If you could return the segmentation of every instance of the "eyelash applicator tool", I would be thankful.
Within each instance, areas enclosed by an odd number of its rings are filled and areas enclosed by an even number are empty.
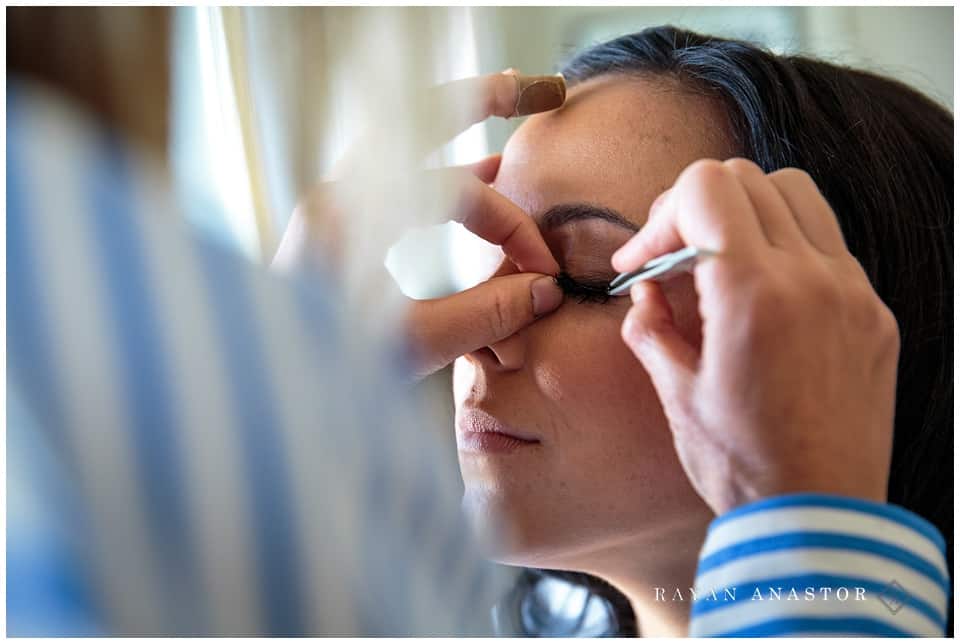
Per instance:
[[[640,281],[649,280],[663,281],[684,272],[690,272],[699,259],[714,255],[714,252],[690,246],[677,251],[668,253],[652,259],[638,269],[620,274],[610,282],[607,293],[612,296],[627,295],[632,285]]]

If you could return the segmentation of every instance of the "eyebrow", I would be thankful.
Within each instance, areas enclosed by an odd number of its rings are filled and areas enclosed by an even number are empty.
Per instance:
[[[538,217],[541,229],[553,229],[573,222],[591,219],[599,219],[617,225],[633,232],[637,232],[641,228],[613,209],[586,203],[570,203],[552,206]]]

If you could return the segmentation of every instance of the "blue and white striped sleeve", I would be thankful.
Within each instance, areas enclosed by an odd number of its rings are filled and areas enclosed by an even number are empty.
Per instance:
[[[944,539],[932,524],[901,507],[846,497],[817,494],[794,494],[765,499],[740,507],[716,518],[710,525],[699,559],[690,624],[690,636],[856,636],[944,636],[950,585],[946,562]]]

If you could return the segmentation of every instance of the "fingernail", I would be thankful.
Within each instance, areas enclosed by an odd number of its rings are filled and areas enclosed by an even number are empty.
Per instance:
[[[622,253],[623,247],[619,247],[611,256],[611,265],[615,270],[620,271],[620,260]]]
[[[644,299],[645,299],[645,286],[644,282],[636,282],[630,289],[630,293],[631,301],[635,304]]]
[[[631,239],[626,242],[611,255],[611,266],[618,271],[624,271],[632,269],[626,266],[625,263],[627,255],[632,249],[635,243],[635,240],[640,233],[636,233]]]
[[[670,188],[659,195],[651,205],[649,209],[648,216],[650,219],[654,216],[656,212],[664,206],[670,194],[671,190]]]
[[[633,270],[640,267],[641,263],[636,261],[638,253],[641,254],[648,242],[647,239],[649,230],[645,227],[643,227],[614,252],[611,257],[611,264],[614,269],[621,272]]]
[[[563,299],[563,293],[553,277],[543,277],[534,281],[531,286],[531,293],[533,301],[533,310],[536,317],[542,316],[558,308]]]
[[[515,111],[515,116],[524,116],[557,108],[563,104],[566,94],[566,86],[563,77],[559,75],[547,76],[531,76],[517,75],[518,93]]]

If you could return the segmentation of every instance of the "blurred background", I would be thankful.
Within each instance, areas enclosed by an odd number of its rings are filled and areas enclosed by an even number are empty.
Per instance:
[[[351,76],[350,54],[357,15],[382,14],[402,24],[415,40],[426,44],[422,63],[431,82],[440,82],[514,67],[528,73],[552,73],[574,52],[589,45],[655,25],[667,23],[715,35],[747,39],[782,53],[801,53],[889,75],[914,86],[953,110],[953,7],[659,7],[444,7],[383,9],[336,7],[288,8],[177,8],[173,50],[175,54],[173,169],[181,188],[203,196],[190,202],[217,206],[190,209],[193,221],[256,261],[270,261],[298,197],[308,186],[326,177],[355,134],[350,92],[364,91],[364,84]],[[481,279],[491,263],[489,249],[455,223],[413,233],[392,250],[388,265],[406,294],[415,297],[435,297],[470,286]],[[473,127],[437,154],[437,164],[466,163],[500,150],[520,121],[497,119]]]

